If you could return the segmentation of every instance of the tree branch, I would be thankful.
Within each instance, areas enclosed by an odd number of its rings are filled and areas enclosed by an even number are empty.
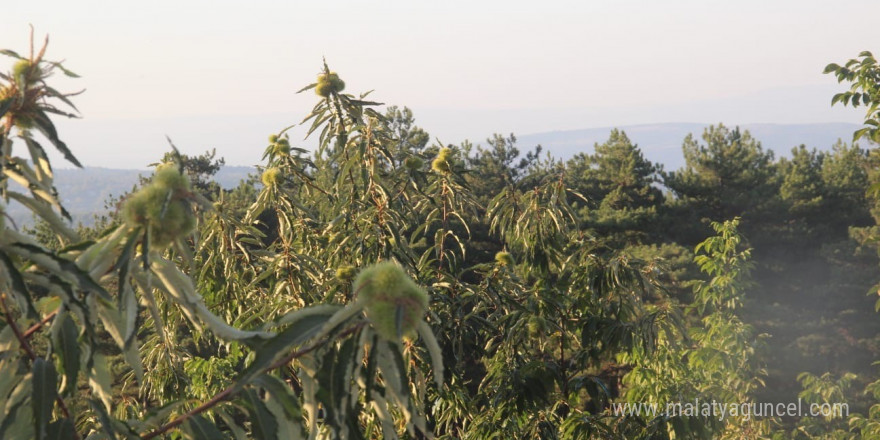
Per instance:
[[[215,406],[236,392],[239,388],[235,384],[220,392],[209,400],[190,411],[169,422],[153,431],[140,437],[144,440],[152,439],[180,425],[192,416],[199,414]],[[294,351],[263,370],[262,373],[274,370],[286,364],[315,350],[324,344],[349,335],[356,332],[363,327],[366,323],[360,323],[332,337],[318,341],[307,347],[300,350]]]
[[[38,323],[33,325],[29,329],[24,332],[22,336],[26,339],[30,338],[33,334],[39,330],[56,316],[59,310],[55,310]]]

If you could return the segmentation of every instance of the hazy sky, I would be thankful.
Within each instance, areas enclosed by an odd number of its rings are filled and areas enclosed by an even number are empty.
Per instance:
[[[829,107],[831,94],[843,87],[821,72],[826,63],[844,61],[864,50],[880,51],[880,28],[874,23],[880,14],[880,0],[830,1],[551,1],[312,1],[308,2],[230,1],[29,1],[6,2],[0,46],[20,51],[27,49],[28,23],[35,25],[37,37],[50,33],[49,59],[62,59],[83,78],[57,84],[62,90],[87,89],[76,101],[85,119],[60,126],[84,164],[112,167],[142,167],[166,151],[163,135],[168,133],[185,152],[197,153],[213,146],[233,164],[256,164],[269,132],[300,120],[317,101],[313,93],[294,94],[318,74],[323,56],[346,82],[349,93],[374,89],[373,99],[414,109],[418,123],[445,143],[482,139],[494,132],[521,133],[657,122],[860,122],[861,112]]]

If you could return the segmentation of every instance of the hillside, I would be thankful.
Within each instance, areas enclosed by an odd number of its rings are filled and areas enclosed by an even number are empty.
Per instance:
[[[118,196],[130,190],[140,176],[149,171],[88,167],[84,169],[56,169],[57,186],[62,189],[62,201],[76,221],[88,224],[92,221],[92,214],[106,211],[105,202],[112,196]],[[792,147],[802,144],[827,151],[838,139],[849,141],[854,130],[858,128],[858,124],[840,123],[822,123],[818,124],[749,124],[740,126],[762,142],[765,148],[772,150],[779,156],[788,154]],[[681,151],[682,140],[690,133],[699,135],[708,124],[698,123],[665,123],[621,126],[633,142],[637,143],[649,160],[662,164],[667,171],[681,167],[684,163]],[[522,151],[539,144],[556,158],[567,159],[580,152],[592,152],[595,144],[604,142],[614,127],[595,128],[537,133],[518,136],[518,145]],[[224,166],[215,178],[225,188],[234,187],[255,168],[245,166]],[[17,223],[30,224],[30,218],[21,207],[12,205],[9,211]]]
[[[86,224],[91,224],[94,214],[108,211],[106,204],[111,197],[118,197],[132,190],[139,180],[141,175],[147,175],[151,172],[147,170],[134,170],[89,167],[82,169],[55,169],[56,187],[59,188],[62,203],[69,211],[75,222],[82,222]],[[253,167],[231,166],[223,166],[215,177],[218,183],[225,188],[231,188],[237,186],[242,179],[246,179],[248,174],[254,171]],[[12,203],[9,208],[8,213],[18,225],[32,224],[31,214],[20,205]]]

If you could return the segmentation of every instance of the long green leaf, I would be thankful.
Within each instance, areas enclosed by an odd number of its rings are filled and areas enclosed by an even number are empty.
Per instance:
[[[129,281],[130,267],[132,263],[132,257],[140,230],[134,230],[127,237],[121,253],[116,263],[118,270],[117,289],[118,287],[117,299],[120,310],[123,306],[123,301],[122,294],[123,286],[129,286]]]
[[[194,415],[186,420],[183,425],[182,430],[186,438],[194,440],[212,440],[225,438],[215,425],[200,415]]]
[[[68,394],[75,390],[81,362],[80,364],[81,353],[78,341],[79,332],[75,323],[66,311],[61,311],[56,319],[61,321],[59,326],[53,326],[53,339],[54,349],[61,359],[61,365],[63,373],[65,377],[63,393]]]
[[[0,252],[0,264],[2,264],[12,284],[14,291],[18,292],[25,302],[25,307],[28,317],[32,319],[39,319],[39,315],[34,307],[29,289],[27,287],[21,274],[5,253]]]
[[[74,424],[68,419],[64,418],[65,419],[60,419],[53,422],[48,426],[44,440],[72,440],[76,438],[76,432]]]
[[[255,380],[255,384],[263,388],[267,393],[265,403],[269,411],[274,415],[278,425],[278,438],[283,439],[297,440],[304,437],[303,424],[302,409],[298,398],[293,394],[290,386],[277,377],[266,374],[260,376]]]
[[[232,416],[227,413],[224,409],[220,408],[215,408],[214,413],[225,423],[227,427],[232,433],[234,440],[247,440],[247,434],[244,429],[240,426]]]
[[[7,99],[0,100],[0,118],[2,118],[9,109],[11,106],[13,102],[13,98],[5,98]]]
[[[46,267],[47,270],[60,272],[56,275],[64,274],[75,279],[79,287],[84,290],[88,290],[98,294],[106,301],[112,301],[112,297],[107,293],[105,289],[94,281],[89,274],[85,272],[81,269],[72,261],[59,257],[50,251],[37,246],[25,243],[13,243],[11,246],[15,248],[19,248],[30,254],[31,258],[39,257],[43,257],[45,261],[38,261],[39,263],[50,262],[54,263],[58,267]]]
[[[8,397],[4,396],[0,396],[0,401],[5,399],[4,412],[0,414],[0,438],[16,438],[13,434],[17,430],[32,432],[34,426],[32,422],[32,407],[26,404],[28,401],[27,397],[31,395],[32,387],[32,374],[28,373],[16,384]],[[31,433],[31,438],[35,435]]]
[[[236,381],[239,387],[244,385],[262,372],[279,358],[293,348],[307,341],[313,336],[318,333],[328,320],[338,309],[322,309],[322,313],[305,316],[294,322],[286,329],[274,337],[262,343],[256,351],[256,355],[254,360]]]
[[[277,436],[278,424],[257,393],[254,389],[248,388],[243,395],[244,402],[249,414],[253,430],[254,437],[261,440],[276,440]]]
[[[35,112],[33,116],[34,122],[39,131],[43,133],[49,140],[64,156],[66,160],[67,160],[79,168],[83,168],[81,164],[76,158],[64,142],[59,139],[57,131],[54,125],[48,117],[42,112]]]
[[[88,372],[88,378],[89,386],[93,393],[103,402],[104,406],[100,406],[103,411],[112,408],[111,375],[106,358],[100,354],[96,353],[92,356],[90,369]]]
[[[73,72],[63,67],[60,63],[56,62],[48,62],[48,63],[62,71],[64,75],[72,78],[79,78],[80,76]]]
[[[108,438],[116,440],[117,435],[112,423],[112,419],[104,406],[100,401],[93,399],[88,399],[89,405],[97,414],[98,418],[101,423],[101,428]]]
[[[302,409],[299,400],[292,394],[290,386],[279,378],[268,374],[262,374],[255,379],[253,383],[258,386],[266,390],[276,400],[282,405],[288,417],[292,420],[301,421],[302,415]]]
[[[52,417],[52,412],[57,394],[57,376],[54,365],[50,362],[46,362],[43,358],[37,358],[34,362],[32,369],[33,373],[33,386],[31,404],[32,402],[35,431],[37,438],[42,439],[46,436],[47,428]]]

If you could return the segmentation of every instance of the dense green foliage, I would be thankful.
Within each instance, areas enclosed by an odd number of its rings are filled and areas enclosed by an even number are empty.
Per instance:
[[[56,101],[73,104],[45,82],[55,70],[74,75],[40,53],[1,52],[18,60],[0,88],[0,189],[4,202],[25,204],[41,221],[28,235],[0,215],[0,303],[5,322],[0,331],[0,438],[564,438],[641,439],[722,438],[874,438],[880,430],[880,384],[870,365],[880,352],[880,326],[864,294],[877,280],[877,256],[867,251],[877,243],[880,206],[868,187],[878,182],[877,154],[842,142],[823,152],[800,147],[778,160],[747,132],[719,125],[684,140],[685,168],[669,172],[650,162],[622,131],[613,131],[607,142],[564,163],[540,156],[540,147],[521,155],[514,136],[495,135],[483,145],[432,145],[408,108],[389,107],[346,92],[342,77],[325,65],[312,85],[318,103],[302,122],[320,146],[312,153],[293,145],[286,129],[269,136],[258,175],[233,190],[223,190],[210,179],[223,163],[211,153],[191,158],[171,151],[157,165],[154,176],[120,201],[120,210],[96,228],[72,228],[59,201],[44,146],[45,140],[79,165],[50,120]],[[670,413],[662,405],[695,400],[734,403],[793,401],[799,397],[810,403],[850,402],[850,418],[719,417]],[[860,92],[843,103],[877,103],[873,57],[862,54],[861,70],[830,69]],[[620,402],[661,404],[657,414],[619,414],[614,409]]]

